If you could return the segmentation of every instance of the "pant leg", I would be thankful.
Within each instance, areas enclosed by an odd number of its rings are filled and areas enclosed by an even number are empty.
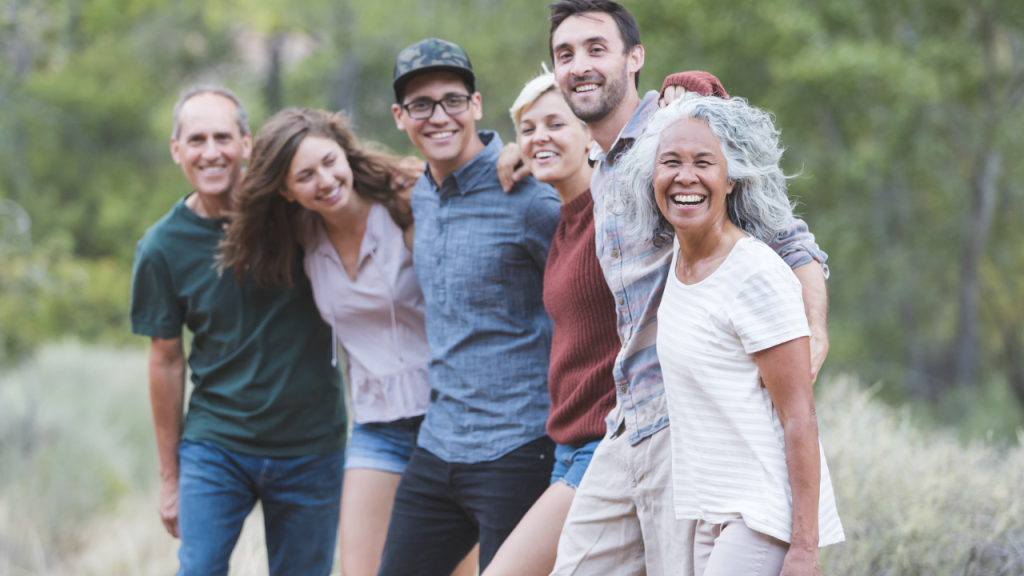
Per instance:
[[[526,513],[549,486],[554,462],[554,443],[549,437],[545,436],[528,443],[493,461],[470,464],[454,465],[453,487],[456,499],[467,512],[478,527],[480,548],[479,557],[480,571],[484,571],[498,550]]]
[[[664,428],[632,447],[630,454],[632,462],[629,468],[633,470],[636,484],[635,497],[638,518],[643,536],[647,571],[650,576],[693,576],[693,543],[696,520],[680,520],[675,517],[672,469],[671,437],[670,428]]]
[[[713,547],[707,557],[706,567],[700,576],[728,576],[739,574],[754,576],[779,576],[790,544],[753,530],[746,526],[742,519],[738,518],[717,526],[718,536],[714,540]],[[707,547],[702,543],[701,548]]]
[[[449,576],[478,541],[478,528],[456,499],[451,486],[451,465],[421,447],[416,447],[397,489],[378,576]]]
[[[258,489],[263,508],[270,575],[327,576],[331,573],[338,530],[344,458],[344,452],[339,450],[325,455],[285,459],[264,459],[266,466],[259,479]]]
[[[624,435],[606,437],[597,447],[587,470],[577,490],[559,540],[556,564],[551,576],[587,576],[601,574],[612,574],[624,576],[642,576],[646,574],[643,535],[633,499],[634,483],[630,453],[633,449]]]
[[[698,520],[695,530],[693,549],[693,563],[695,576],[703,576],[706,570],[708,561],[714,548],[715,541],[720,534],[722,525],[718,524],[713,524]]]
[[[180,565],[178,576],[222,576],[228,573],[230,556],[236,544],[245,519],[258,499],[252,476],[246,465],[253,464],[248,457],[233,454],[211,442],[198,442],[183,440],[179,448],[180,473],[179,478],[179,525],[181,544],[178,554]]]

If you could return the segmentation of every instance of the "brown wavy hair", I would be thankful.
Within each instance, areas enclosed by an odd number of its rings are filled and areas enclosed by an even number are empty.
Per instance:
[[[220,270],[233,266],[235,279],[242,285],[250,270],[259,285],[275,284],[286,288],[292,288],[291,270],[297,253],[296,248],[312,231],[317,215],[294,202],[288,202],[280,192],[286,187],[286,178],[297,149],[306,137],[323,137],[335,140],[345,153],[353,175],[352,190],[364,199],[384,205],[395,222],[404,230],[413,223],[409,201],[390,187],[391,175],[400,171],[397,157],[362,147],[343,114],[303,108],[289,108],[276,113],[257,134],[247,171],[236,197],[232,223],[221,245]]]

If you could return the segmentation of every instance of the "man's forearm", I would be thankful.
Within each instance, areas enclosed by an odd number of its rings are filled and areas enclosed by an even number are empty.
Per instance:
[[[794,272],[801,283],[805,309],[811,334],[811,360],[812,378],[816,379],[829,350],[829,338],[827,324],[828,302],[827,286],[821,265],[816,260],[809,263],[795,268]]]
[[[802,285],[802,292],[806,313],[812,334],[827,338],[828,334],[827,325],[828,301],[827,284],[820,264],[815,261],[799,267],[793,270]]]
[[[149,368],[150,394],[158,454],[160,478],[164,480],[178,479],[178,448],[182,429],[185,376],[184,357],[179,339],[176,349],[173,343],[166,342],[160,346],[155,345],[151,351]]]

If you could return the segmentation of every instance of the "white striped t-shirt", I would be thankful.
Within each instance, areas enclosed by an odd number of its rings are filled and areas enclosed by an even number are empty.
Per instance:
[[[799,280],[781,258],[764,243],[750,237],[739,240],[720,267],[704,280],[692,285],[683,285],[675,275],[678,244],[658,315],[659,324],[657,348],[664,375],[671,426],[674,502],[677,519],[701,519],[715,525],[739,516],[752,529],[789,543],[792,533],[792,498],[785,453],[784,432],[767,390],[761,384],[753,353],[809,335]],[[824,546],[845,540],[825,459],[819,443],[821,478],[819,506],[819,546]]]

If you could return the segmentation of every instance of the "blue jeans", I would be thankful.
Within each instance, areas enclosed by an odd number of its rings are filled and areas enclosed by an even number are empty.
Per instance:
[[[378,576],[449,576],[476,543],[480,544],[479,560],[480,572],[484,571],[498,549],[533,504],[548,487],[553,461],[554,443],[544,435],[492,461],[473,463],[448,463],[422,447],[417,447],[398,487]]]
[[[602,439],[598,438],[591,441],[587,441],[574,445],[566,445],[556,444],[555,451],[555,464],[552,472],[550,484],[553,484],[560,480],[573,489],[577,489],[589,465],[595,450]]]
[[[239,454],[226,450],[213,442],[183,440],[179,447],[180,468],[179,483],[179,527],[181,539],[179,576],[227,575],[230,556],[240,534],[244,520],[258,501],[262,501],[270,575],[327,576],[331,571],[339,518],[342,479],[343,451],[299,458],[266,458]]]
[[[345,470],[356,468],[374,470],[402,474],[408,464],[416,445],[417,436],[423,416],[392,421],[358,424],[354,425],[346,451]]]

